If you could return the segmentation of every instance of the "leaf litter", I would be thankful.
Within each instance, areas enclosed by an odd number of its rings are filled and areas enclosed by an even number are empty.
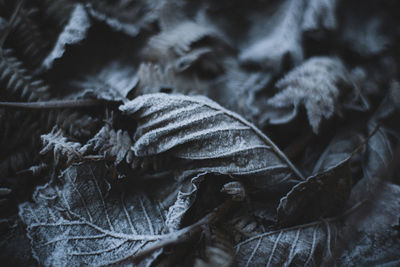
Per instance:
[[[398,166],[399,134],[399,58],[398,43],[400,32],[396,1],[373,2],[321,0],[254,1],[248,4],[237,1],[132,1],[8,0],[0,0],[0,145],[0,210],[1,260],[11,266],[105,266],[263,266],[379,265],[396,266],[400,261],[400,241],[397,230],[400,217]]]

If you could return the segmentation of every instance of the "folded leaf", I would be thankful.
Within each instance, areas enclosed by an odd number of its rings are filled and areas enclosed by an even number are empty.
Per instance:
[[[263,178],[258,181],[258,186],[273,185],[295,179],[300,179],[301,175],[293,165],[272,141],[253,125],[238,115],[225,109],[216,103],[204,97],[193,96],[173,95],[159,93],[141,96],[120,107],[122,111],[133,116],[137,120],[138,125],[135,135],[135,141],[132,148],[136,156],[140,157],[159,156],[165,158],[175,158],[169,168],[176,168],[180,178],[186,178],[199,173],[216,173],[232,175],[249,175]]]

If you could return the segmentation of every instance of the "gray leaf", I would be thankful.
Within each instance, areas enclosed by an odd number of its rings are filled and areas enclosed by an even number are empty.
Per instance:
[[[218,38],[219,34],[218,32],[214,27],[202,25],[193,21],[188,20],[179,23],[178,25],[174,25],[174,27],[168,28],[163,31],[159,34],[155,36],[150,39],[148,44],[146,54],[150,57],[154,59],[160,60],[165,59],[163,60],[173,59],[177,57],[183,56],[189,53],[191,49],[191,45],[196,42],[206,37]]]
[[[236,259],[239,266],[320,266],[324,258],[331,254],[331,250],[334,245],[335,237],[337,233],[337,225],[327,222],[316,222],[310,224],[263,233],[247,239],[241,242],[236,245]]]
[[[88,31],[91,25],[89,18],[82,4],[76,4],[68,23],[63,30],[63,31],[59,36],[57,41],[53,49],[48,56],[44,59],[43,63],[43,67],[48,70],[52,65],[55,60],[63,56],[66,46],[66,45],[75,44],[81,41],[85,38]]]
[[[149,245],[166,236],[167,230],[164,223],[165,219],[157,204],[144,194],[139,192],[123,193],[114,193],[110,191],[110,185],[105,179],[112,175],[104,166],[103,162],[89,163],[69,167],[60,176],[44,186],[38,188],[34,195],[34,203],[25,203],[20,206],[20,216],[27,226],[28,235],[32,242],[32,247],[35,258],[43,265],[50,266],[104,265],[114,263],[121,263]],[[152,262],[152,258],[147,258],[141,262],[140,267]],[[154,258],[160,251],[153,254]]]
[[[53,150],[54,159],[57,164],[60,160],[60,156],[67,158],[67,162],[71,162],[75,159],[78,159],[82,157],[79,151],[81,148],[81,144],[77,142],[68,141],[66,137],[64,137],[61,129],[57,129],[57,126],[55,126],[50,133],[41,135],[42,142],[43,140],[44,148],[39,153],[43,155]]]
[[[386,263],[390,266],[397,266],[399,259],[400,242],[392,226],[398,223],[398,215],[400,211],[399,199],[400,195],[400,189],[398,185],[385,183],[378,197],[374,199],[372,205],[358,205],[340,216],[306,224],[258,234],[236,244],[236,259],[239,266],[319,266],[329,263],[329,267],[335,261],[338,266],[352,266],[356,265],[369,266],[375,266]],[[339,258],[333,257],[336,253]]]
[[[352,183],[350,165],[349,166],[350,157],[347,158],[336,165],[325,171],[310,177],[306,180],[295,185],[287,195],[281,199],[277,211],[277,218],[279,224],[286,225],[290,225],[309,222],[317,219],[321,217],[325,217],[337,215],[343,210],[350,194]]]
[[[244,45],[239,58],[244,63],[254,63],[272,70],[278,72],[282,70],[284,64],[286,60],[294,65],[299,65],[304,58],[304,53],[302,45],[302,36],[305,31],[332,30],[336,28],[335,10],[336,8],[336,0],[314,0],[310,1],[298,0],[286,0],[270,4],[267,10],[260,13],[252,14],[252,21],[254,26],[250,30],[249,43]]]
[[[268,100],[268,104],[272,107],[285,110],[289,109],[289,114],[285,116],[275,117],[271,115],[269,119],[271,124],[277,124],[286,123],[296,116],[299,105],[304,105],[307,111],[309,122],[314,132],[318,133],[319,126],[323,117],[327,119],[333,116],[337,104],[338,98],[341,93],[338,86],[343,83],[344,84],[349,83],[347,71],[340,59],[329,57],[313,57],[304,62],[304,63],[290,72],[282,79],[278,81],[276,85],[281,91]]]
[[[135,91],[137,95],[147,94],[152,93],[156,93],[160,92],[164,90],[169,90],[174,92],[183,93],[205,93],[203,88],[208,88],[207,83],[203,80],[194,75],[190,76],[179,73],[171,66],[166,66],[164,67],[160,65],[151,63],[141,63],[138,70],[137,75],[139,83]]]
[[[132,141],[127,131],[124,131],[120,129],[116,132],[109,124],[105,124],[93,138],[88,141],[86,145],[82,147],[79,151],[82,155],[92,151],[100,153],[106,157],[115,157],[114,164],[117,165],[125,159],[127,163],[132,163],[133,159],[132,151],[130,150],[132,143]]]
[[[353,131],[346,130],[345,132],[340,133],[333,138],[320,157],[314,167],[313,173],[314,175],[320,172],[325,171],[337,165],[341,162],[347,159],[357,147],[363,140],[364,136]],[[353,157],[358,155],[356,153]]]
[[[181,178],[190,177],[197,173],[209,172],[233,175],[251,175],[253,179],[260,179],[257,186],[274,185],[293,179],[298,179],[302,176],[293,165],[272,141],[253,125],[238,115],[227,110],[205,97],[192,97],[180,95],[171,95],[159,93],[141,96],[120,107],[122,111],[133,116],[138,122],[138,126],[135,136],[136,141],[132,148],[136,156],[140,157],[159,156],[166,158],[175,158],[174,162]]]
[[[83,89],[82,93],[77,96],[91,94],[95,96],[99,99],[102,99],[114,101],[127,101],[127,96],[132,89],[136,86],[138,82],[138,78],[136,76],[136,69],[130,65],[124,64],[119,61],[112,61],[105,66],[97,73],[90,75],[86,76],[84,81],[71,82],[76,86]]]
[[[344,240],[338,249],[343,249],[339,261],[341,262],[340,266],[399,266],[400,260],[400,239],[397,231],[392,227],[399,223],[400,205],[400,186],[388,183],[384,183],[380,189],[378,195],[372,198],[370,205],[366,205],[356,213],[351,214],[346,221],[346,225],[341,235]],[[367,193],[368,197],[372,195]]]
[[[103,1],[90,1],[91,3],[87,4],[88,13],[95,19],[103,22],[116,31],[120,31],[130,36],[135,37],[139,34],[141,30],[148,28],[157,20],[157,9],[162,1],[154,0],[156,1],[133,1],[120,0],[111,2]]]
[[[245,46],[239,57],[240,61],[247,63],[248,62],[254,63],[271,68],[278,72],[282,69],[282,62],[285,57],[289,57],[291,61],[296,65],[300,63],[303,59],[303,50],[301,46],[301,24],[306,1],[300,0],[286,0],[288,1],[279,2],[273,6],[269,12],[264,12],[257,16],[253,16],[255,26],[250,33],[253,40],[248,46]]]

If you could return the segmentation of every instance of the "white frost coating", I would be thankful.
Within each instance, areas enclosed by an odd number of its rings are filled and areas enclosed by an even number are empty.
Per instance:
[[[295,66],[301,63],[304,59],[302,40],[304,32],[314,30],[323,30],[327,29],[332,30],[336,27],[335,12],[336,4],[336,0],[287,0],[283,1],[276,1],[276,5],[270,5],[273,7],[269,11],[269,17],[265,13],[257,14],[251,18],[254,26],[250,30],[249,42],[244,44],[239,58],[241,62],[255,63],[278,72],[281,71],[283,62],[288,61]]]
[[[182,219],[187,210],[191,207],[195,199],[197,190],[198,190],[198,186],[204,179],[204,173],[198,175],[191,179],[189,186],[189,192],[179,191],[175,202],[169,209],[167,214],[165,223],[168,228],[169,232],[173,232],[179,229]]]
[[[260,23],[254,30],[253,34],[255,37],[253,42],[247,47],[243,51],[240,55],[240,60],[244,62],[259,62],[263,65],[270,67],[277,71],[280,71],[283,58],[287,55],[290,56],[292,61],[297,65],[303,60],[303,51],[300,44],[301,40],[301,29],[300,25],[303,17],[303,11],[306,5],[304,0],[288,0],[279,6],[275,12],[271,17],[267,17],[267,21]]]
[[[71,15],[70,19],[68,23],[63,30],[58,39],[53,49],[50,53],[44,60],[42,64],[44,68],[49,69],[57,58],[60,58],[64,54],[66,45],[74,44],[79,42],[83,40],[86,36],[87,32],[91,25],[90,20],[82,4],[76,4],[76,5]]]
[[[175,233],[168,233],[165,225],[165,221],[159,208],[158,202],[140,192],[127,190],[118,194],[110,194],[110,185],[106,180],[111,174],[102,161],[97,163],[86,163],[71,166],[44,186],[38,187],[33,196],[34,203],[25,203],[20,206],[20,216],[27,227],[27,234],[30,239],[34,257],[44,266],[102,266],[111,264],[126,265],[124,261],[159,240],[170,237]],[[152,255],[143,260],[135,266],[148,266],[162,250],[158,250]]]
[[[314,132],[318,134],[318,129],[322,118],[330,118],[334,113],[337,102],[340,92],[338,86],[340,83],[349,84],[347,71],[342,62],[338,58],[324,57],[313,57],[308,60],[287,74],[285,77],[278,81],[276,85],[281,91],[268,100],[268,104],[274,107],[289,111],[284,116],[276,117],[270,117],[270,123],[275,124],[281,123],[283,117],[293,119],[297,113],[297,109],[301,104],[305,106],[310,124]]]
[[[302,25],[303,30],[317,30],[320,26],[324,29],[334,30],[337,26],[336,16],[335,12],[336,10],[337,0],[312,0],[308,2],[308,7],[304,13],[304,17]]]
[[[298,179],[303,177],[273,142],[252,124],[233,112],[225,109],[216,103],[205,97],[163,94],[159,93],[140,96],[120,107],[121,111],[133,116],[139,122],[135,135],[135,141],[132,149],[137,157],[160,156],[158,157],[174,158],[175,169],[180,180],[203,172],[236,175],[258,175],[267,184],[277,184],[292,179]]]
[[[124,33],[133,37],[135,37],[139,32],[140,28],[139,28],[135,25],[131,24],[123,23],[118,20],[114,18],[108,17],[106,15],[96,11],[89,3],[88,5],[88,9],[91,16],[92,16],[98,20],[103,21],[107,24],[112,28],[118,31],[120,31]]]

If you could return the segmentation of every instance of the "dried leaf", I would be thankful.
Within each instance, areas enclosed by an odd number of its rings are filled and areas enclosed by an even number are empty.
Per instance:
[[[278,223],[285,225],[289,225],[305,223],[315,220],[322,217],[331,217],[337,215],[342,212],[349,197],[352,185],[351,172],[349,161],[350,161],[350,156],[336,165],[323,172],[310,177],[305,181],[296,184],[286,196],[281,199],[277,211],[277,217]]]
[[[310,224],[268,232],[257,235],[239,243],[235,246],[236,250],[236,259],[239,266],[320,266],[325,257],[331,256],[331,250],[335,244],[335,238],[337,234],[337,226],[329,222],[317,222]]]
[[[69,163],[76,159],[83,157],[79,151],[81,147],[80,143],[68,141],[66,137],[64,137],[61,129],[57,129],[55,126],[50,133],[41,136],[42,141],[44,146],[40,153],[42,155],[47,153],[53,150],[54,159],[57,164],[62,156],[67,159],[67,163]]]
[[[56,43],[53,49],[50,53],[44,60],[42,65],[45,69],[49,69],[52,65],[55,60],[61,57],[64,53],[67,45],[75,44],[78,43],[84,39],[91,25],[89,18],[82,4],[76,4],[68,23],[64,28],[62,33],[60,34]]]
[[[119,108],[126,114],[132,115],[138,122],[138,127],[135,134],[135,142],[132,148],[137,157],[145,157],[154,156],[174,158],[179,177],[184,178],[192,176],[198,173],[217,173],[233,175],[250,175],[254,178],[260,177],[257,186],[274,185],[294,179],[300,179],[301,175],[273,142],[253,125],[236,114],[225,109],[214,102],[204,97],[191,97],[180,95],[169,95],[160,93],[141,96]]]
[[[384,183],[377,196],[373,197],[371,205],[365,205],[359,212],[351,214],[347,221],[341,236],[345,240],[341,242],[344,246],[338,247],[342,252],[338,260],[342,266],[350,266],[354,265],[365,266],[397,266],[400,261],[400,239],[397,235],[396,230],[392,227],[397,224],[399,220],[400,208],[400,187],[394,184]],[[371,195],[363,191],[369,196]]]
[[[139,78],[139,83],[136,90],[135,89],[137,95],[162,92],[185,93],[194,93],[204,92],[205,88],[207,88],[206,83],[195,76],[191,77],[185,76],[176,72],[173,67],[169,66],[164,67],[160,65],[149,63],[142,63],[139,67],[137,74],[138,80]]]
[[[27,227],[28,235],[32,242],[32,248],[35,258],[42,264],[46,266],[67,266],[84,264],[94,266],[121,263],[148,246],[166,236],[165,218],[157,203],[142,193],[130,191],[113,193],[110,189],[110,185],[106,179],[112,174],[104,168],[104,163],[89,163],[68,167],[59,177],[55,177],[51,182],[37,189],[34,195],[34,203],[25,203],[20,206],[20,215]],[[159,250],[150,257],[143,260],[138,266],[148,266],[160,252]]]
[[[84,81],[79,81],[73,82],[71,83],[83,90],[79,95],[93,95],[100,99],[115,101],[127,101],[127,96],[132,89],[137,85],[138,79],[135,74],[136,70],[135,68],[131,66],[118,61],[111,61],[99,71],[94,74],[85,76]]]
[[[287,0],[269,4],[268,8],[260,13],[253,14],[252,18],[254,22],[247,40],[251,40],[249,44],[244,45],[239,59],[244,63],[256,64],[263,67],[279,72],[283,69],[284,64],[298,65],[303,61],[304,55],[302,44],[302,36],[304,31],[312,31],[328,29],[331,30],[336,27],[335,12],[336,4],[336,0],[317,0],[309,1]]]
[[[228,238],[228,236],[221,231],[217,229],[211,229],[212,232],[210,240],[204,250],[204,259],[196,259],[194,266],[197,267],[214,267],[212,266],[228,267],[235,266],[234,261],[234,251],[231,243]]]
[[[327,30],[335,30],[337,26],[336,16],[336,12],[337,0],[312,0],[308,1],[308,5],[304,13],[302,24],[302,29],[306,31],[318,30],[322,29]]]
[[[188,20],[179,23],[178,25],[174,25],[174,27],[168,28],[163,31],[159,34],[153,37],[149,40],[147,48],[145,53],[150,57],[157,60],[165,60],[172,59],[183,56],[189,53],[191,49],[192,44],[199,41],[204,38],[208,37],[215,38],[219,37],[217,30],[209,26],[205,26],[200,24],[193,21]]]
[[[337,135],[333,138],[320,157],[314,167],[313,173],[314,175],[332,168],[335,166],[339,165],[339,163],[345,161],[352,153],[363,140],[363,136],[353,131],[346,130],[346,132],[342,132]],[[352,160],[353,159],[357,154],[352,156]]]
[[[120,31],[130,36],[135,37],[143,30],[151,28],[151,24],[157,20],[157,9],[162,2],[158,0],[154,1],[134,1],[120,0],[111,2],[107,1],[100,1],[94,0],[87,4],[88,13],[96,20],[104,22],[113,29],[117,31]]]
[[[347,71],[340,59],[329,57],[315,57],[306,61],[300,66],[291,71],[282,79],[275,84],[281,91],[268,100],[268,104],[276,108],[281,109],[286,113],[283,117],[281,113],[279,117],[270,116],[269,120],[271,124],[277,124],[286,123],[291,120],[296,116],[300,105],[304,105],[307,111],[309,122],[314,132],[317,133],[323,117],[327,119],[333,116],[339,95],[341,94],[339,85],[348,83],[348,78]]]
[[[101,128],[99,132],[82,147],[79,151],[82,155],[91,152],[100,153],[106,157],[114,157],[114,164],[117,165],[125,159],[127,163],[132,163],[133,158],[133,154],[131,150],[132,142],[131,138],[127,131],[120,130],[116,131],[107,124]]]

